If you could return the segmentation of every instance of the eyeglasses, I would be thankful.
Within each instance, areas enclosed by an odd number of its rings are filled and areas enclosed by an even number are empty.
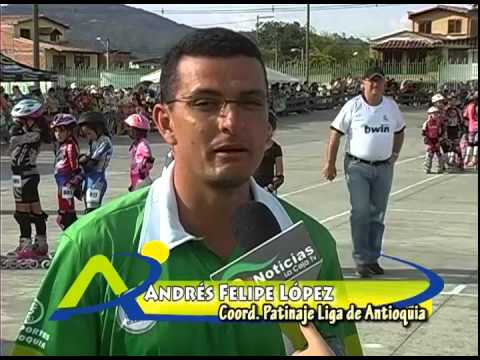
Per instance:
[[[191,110],[200,114],[211,115],[216,115],[220,114],[224,115],[224,112],[228,104],[236,104],[242,111],[254,113],[264,111],[267,105],[267,101],[266,97],[249,95],[250,96],[244,96],[237,99],[229,99],[219,96],[194,96],[170,100],[165,103],[168,105],[175,102],[186,103]]]

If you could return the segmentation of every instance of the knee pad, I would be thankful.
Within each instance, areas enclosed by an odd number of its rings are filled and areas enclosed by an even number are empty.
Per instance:
[[[43,214],[30,214],[31,218],[31,220],[34,224],[36,228],[37,234],[38,235],[46,235],[46,221],[48,217],[48,215],[44,212],[41,213]]]
[[[14,217],[20,227],[21,237],[26,238],[30,238],[31,236],[31,220],[30,213],[15,211],[14,213]]]

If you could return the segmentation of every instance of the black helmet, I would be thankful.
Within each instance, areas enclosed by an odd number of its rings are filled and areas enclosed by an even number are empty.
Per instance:
[[[105,126],[105,119],[103,114],[99,112],[87,111],[89,112],[86,112],[82,113],[79,119],[78,124],[80,126],[93,124],[94,125],[100,125]]]
[[[88,111],[81,114],[77,125],[80,127],[87,126],[93,128],[98,134],[103,133],[108,135],[108,132],[106,126],[105,118],[103,114],[99,112]]]

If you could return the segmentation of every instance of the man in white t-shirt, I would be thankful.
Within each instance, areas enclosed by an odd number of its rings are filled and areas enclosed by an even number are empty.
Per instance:
[[[345,104],[331,125],[331,132],[327,154],[327,162],[323,170],[323,175],[330,181],[336,177],[336,169],[335,164],[341,136],[346,135],[344,170],[352,207],[350,219],[353,244],[353,258],[357,266],[357,271],[360,276],[365,278],[375,274],[384,274],[383,269],[379,266],[378,261],[382,251],[382,242],[384,230],[384,218],[392,183],[394,163],[397,159],[403,143],[404,137],[405,122],[397,104],[390,98],[384,96],[385,78],[382,68],[372,67],[365,72],[362,83],[363,89],[362,94],[355,97]]]

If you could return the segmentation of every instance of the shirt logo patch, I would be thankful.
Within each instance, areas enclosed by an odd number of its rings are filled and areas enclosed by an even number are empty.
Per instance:
[[[365,134],[374,133],[389,133],[390,131],[389,126],[382,125],[378,127],[373,127],[365,126],[364,128]]]
[[[44,318],[45,312],[43,304],[37,299],[35,299],[30,308],[28,312],[25,320],[25,324],[28,325],[33,325],[39,322]]]

